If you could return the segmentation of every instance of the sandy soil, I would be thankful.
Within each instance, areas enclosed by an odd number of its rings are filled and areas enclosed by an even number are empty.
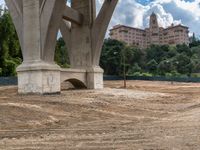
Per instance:
[[[200,150],[200,84],[188,83],[153,82],[143,81],[128,81],[128,89],[122,89],[123,82],[119,81],[107,81],[105,84],[105,89],[97,91],[93,90],[64,90],[61,95],[41,96],[36,95],[28,96],[17,95],[17,87],[0,87],[0,150],[72,150],[150,150]]]

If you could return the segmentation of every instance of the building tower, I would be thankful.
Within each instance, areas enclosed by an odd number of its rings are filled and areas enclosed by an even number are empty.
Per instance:
[[[150,43],[159,44],[160,43],[159,36],[159,27],[156,14],[153,12],[150,17]]]

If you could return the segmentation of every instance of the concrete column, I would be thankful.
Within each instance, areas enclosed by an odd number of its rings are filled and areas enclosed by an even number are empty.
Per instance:
[[[73,22],[69,15],[65,17],[69,22],[62,21],[61,26],[61,31],[63,35],[65,41],[69,50],[70,64],[73,69],[85,69],[87,73],[86,76],[87,83],[87,87],[91,89],[99,89],[103,88],[103,70],[100,68],[99,63],[103,42],[109,22],[116,6],[118,0],[105,0],[100,12],[96,17],[96,0],[72,0],[71,3],[72,9],[82,14],[83,19],[82,23]],[[71,28],[69,23],[71,20]]]
[[[82,68],[86,69],[88,67],[92,65],[91,63],[92,58],[91,57],[92,50],[91,45],[92,41],[91,36],[91,26],[95,18],[94,17],[93,12],[96,10],[93,5],[95,5],[94,0],[72,0],[72,4],[71,5],[73,9],[81,13],[83,17],[83,20],[82,25],[79,25],[75,23],[72,23],[71,30],[71,47],[70,47],[72,55],[71,54],[70,64],[72,68],[78,68],[76,69]]]
[[[46,62],[42,54],[47,50],[42,48],[43,42],[42,44],[41,25],[41,10],[40,8],[41,4],[41,0],[23,0],[23,26],[20,28],[23,28],[23,63],[17,68],[18,78],[18,92],[21,94],[48,94],[59,93],[60,91],[60,67],[58,66],[52,61]]]
[[[23,0],[23,34],[24,56],[23,54],[24,60],[23,58],[24,63],[28,62],[41,61],[41,52],[40,33],[40,5],[39,1],[41,0]]]
[[[72,23],[71,30],[71,36],[70,53],[71,51],[70,58],[70,63],[72,68],[78,69],[82,69],[84,68],[87,72],[86,79],[87,77],[87,88],[92,89],[99,89],[103,88],[103,71],[100,67],[99,65],[95,66],[93,64],[93,53],[94,51],[92,45],[93,41],[92,36],[92,29],[94,22],[96,18],[96,4],[95,0],[87,0],[83,1],[77,0],[72,0],[72,8],[76,10],[82,14],[83,16],[83,21],[82,25],[79,25],[75,23]]]

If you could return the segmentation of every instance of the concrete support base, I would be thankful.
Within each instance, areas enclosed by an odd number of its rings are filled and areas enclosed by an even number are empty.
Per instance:
[[[42,62],[36,62],[38,63],[33,62],[35,63],[28,63],[20,65],[17,69],[18,77],[18,90],[19,94],[55,94],[60,93],[60,67],[54,64],[50,64]]]
[[[103,89],[103,75],[104,71],[99,67],[93,67],[95,68],[91,68],[87,70],[87,88],[90,89]]]
[[[89,89],[102,89],[103,87],[103,70],[99,67],[94,67],[96,68],[91,68],[86,70],[84,69],[61,69],[61,82],[68,81],[72,83],[75,87],[76,88],[85,87]]]
[[[18,78],[18,93],[21,94],[59,94],[61,91],[61,83],[65,81],[68,81],[72,83],[76,88],[79,87],[85,87],[89,89],[102,89],[103,87],[103,70],[99,67],[95,67],[87,69],[88,70],[82,69],[62,69],[58,66],[55,64],[51,64],[39,61],[40,62],[34,62],[24,63],[17,68]]]

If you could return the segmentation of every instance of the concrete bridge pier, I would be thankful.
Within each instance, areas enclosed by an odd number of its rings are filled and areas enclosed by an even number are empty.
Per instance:
[[[101,52],[101,50],[106,32],[111,18],[115,8],[118,0],[105,0],[101,9],[98,15],[96,15],[96,0],[71,0],[71,9],[79,13],[80,19],[75,20],[67,18],[64,18],[61,23],[60,29],[66,44],[69,51],[70,65],[72,69],[86,69],[86,84],[87,88],[92,89],[103,89],[103,69],[100,68],[99,63]]]
[[[18,92],[21,94],[44,94],[49,93],[51,94],[56,93],[60,93],[60,67],[54,63],[54,54],[57,36],[57,35],[62,17],[62,11],[65,5],[65,1],[59,0],[5,0],[8,7],[17,31],[20,43],[22,49],[23,59],[23,63],[17,68],[18,80]]]
[[[71,0],[71,7],[66,5],[66,0],[6,0],[6,3],[9,9],[11,15],[19,38],[23,56],[23,63],[17,68],[18,78],[18,92],[21,94],[49,94],[60,93],[61,89],[61,82],[67,80],[73,83],[77,86],[79,79],[87,88],[94,89],[99,89],[103,88],[103,71],[99,66],[99,61],[103,42],[106,31],[112,15],[118,0],[105,0],[100,12],[96,18],[96,7],[95,0]],[[69,51],[69,54],[71,69],[67,70],[61,69],[54,61],[55,48],[57,36],[59,29],[60,29]]]
[[[43,94],[47,94],[60,93],[60,67],[54,63],[54,51],[56,43],[57,34],[59,29],[60,22],[62,18],[62,11],[61,11],[65,4],[64,1],[50,0],[46,1],[38,0],[22,0],[22,6],[23,10],[22,17],[23,23],[22,27],[23,49],[23,57],[24,59],[22,64],[17,68],[18,78],[18,92],[23,94],[36,93]]]

